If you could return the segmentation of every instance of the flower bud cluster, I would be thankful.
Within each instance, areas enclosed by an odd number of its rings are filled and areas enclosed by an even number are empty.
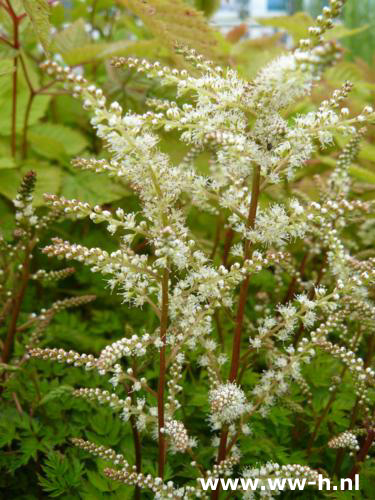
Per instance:
[[[56,314],[60,311],[75,307],[79,307],[89,303],[96,299],[96,296],[92,295],[84,295],[82,296],[73,297],[54,302],[48,310],[42,309],[39,315],[32,314],[30,320],[23,327],[33,326],[34,327],[25,347],[28,350],[35,347],[39,343],[42,334],[48,326]],[[57,270],[56,274],[60,273]],[[54,276],[52,279],[56,279]]]
[[[103,404],[107,405],[111,408],[116,411],[122,411],[127,405],[126,401],[118,397],[115,393],[111,393],[106,390],[102,390],[98,388],[81,388],[73,391],[73,396],[78,397],[85,399],[89,401],[98,402],[99,404]]]
[[[211,408],[211,420],[213,425],[218,425],[219,427],[224,423],[233,423],[247,412],[249,407],[245,394],[241,388],[236,384],[228,381],[227,383],[219,385],[211,390],[209,394],[209,401]]]
[[[135,334],[134,333],[130,339],[125,337],[105,347],[100,354],[96,364],[100,374],[104,374],[111,370],[112,366],[124,357],[134,356],[138,357],[143,356],[146,354],[147,347],[153,343],[153,337],[146,333],[141,337]]]
[[[172,451],[177,452],[185,452],[189,445],[189,437],[186,429],[183,423],[179,421],[175,420],[167,420],[165,424],[164,430],[164,434],[166,434],[171,444]]]
[[[91,266],[92,272],[99,272],[105,275],[112,275],[108,282],[112,290],[118,285],[121,294],[125,302],[129,302],[139,306],[143,305],[148,295],[159,289],[155,287],[159,280],[158,274],[148,265],[147,256],[137,254],[129,248],[125,248],[110,253],[100,248],[88,248],[81,245],[65,242],[58,238],[53,238],[53,244],[44,248],[43,252],[50,256],[61,258],[73,259]]]
[[[78,438],[72,438],[71,440],[74,445],[79,448],[83,450],[88,452],[93,455],[101,458],[106,461],[109,461],[116,465],[121,466],[123,470],[127,470],[130,466],[125,459],[124,456],[116,452],[112,449],[101,445],[95,445],[94,443]]]
[[[55,271],[47,271],[43,269],[40,269],[30,277],[32,279],[40,281],[44,284],[48,284],[53,283],[62,279],[64,279],[73,274],[75,270],[72,266],[64,269]]]
[[[19,229],[24,229],[35,227],[35,229],[39,221],[32,203],[33,201],[33,193],[36,181],[36,173],[30,170],[23,178],[17,195],[13,203],[16,209],[15,217],[18,230]]]
[[[318,485],[319,476],[319,472],[307,466],[296,464],[281,465],[272,461],[258,467],[250,468],[246,468],[241,475],[245,478],[258,478],[258,484],[262,491],[262,496],[271,498],[281,492],[275,489],[270,489],[268,480],[275,478],[304,478],[308,484],[310,482]],[[254,498],[254,494],[249,491],[244,494],[243,498],[250,500]]]
[[[357,437],[352,431],[346,431],[341,434],[331,439],[328,443],[329,448],[335,448],[333,449],[342,448],[349,448],[347,449],[358,451],[360,448]]]

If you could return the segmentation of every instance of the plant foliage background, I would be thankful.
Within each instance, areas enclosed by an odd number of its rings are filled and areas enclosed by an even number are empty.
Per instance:
[[[286,50],[281,41],[285,30],[295,43],[305,37],[312,22],[307,13],[297,12],[293,16],[260,21],[280,29],[275,35],[256,40],[242,39],[240,29],[225,37],[213,29],[207,19],[217,7],[216,1],[151,0],[147,2],[132,0],[94,0],[72,1],[68,9],[62,2],[1,0],[0,7],[0,230],[3,235],[1,260],[9,280],[0,283],[1,339],[3,349],[10,318],[9,298],[18,285],[18,267],[25,264],[9,252],[9,241],[14,245],[15,231],[27,230],[15,219],[13,203],[24,175],[31,170],[36,173],[34,205],[40,214],[49,214],[42,195],[47,192],[111,208],[137,209],[138,201],[128,186],[93,173],[72,168],[72,157],[107,156],[106,152],[90,126],[88,116],[64,88],[49,79],[38,67],[48,56],[72,67],[103,88],[108,98],[119,102],[124,110],[145,111],[147,98],[170,98],[174,92],[132,70],[116,71],[108,62],[115,56],[133,56],[155,60],[181,69],[185,61],[174,49],[176,42],[192,47],[219,65],[235,67],[243,78],[251,80],[265,63]],[[134,488],[111,481],[102,473],[106,463],[71,446],[70,438],[79,436],[103,445],[124,450],[130,463],[135,463],[132,429],[115,418],[111,410],[72,397],[71,392],[76,386],[95,387],[99,385],[99,376],[74,367],[23,359],[29,336],[27,325],[33,314],[40,315],[58,301],[75,296],[78,302],[55,309],[48,324],[42,324],[42,346],[55,346],[96,355],[109,343],[121,338],[128,329],[155,328],[155,318],[150,310],[129,309],[115,294],[108,294],[100,278],[79,264],[75,264],[75,272],[69,272],[63,281],[29,279],[23,296],[12,355],[0,364],[2,387],[0,410],[0,497],[12,499],[63,498],[71,499],[134,498]],[[307,463],[304,445],[328,404],[329,418],[322,421],[308,464],[334,471],[337,455],[325,445],[332,436],[346,430],[355,402],[352,386],[344,377],[334,400],[330,403],[332,379],[341,368],[331,357],[322,355],[309,366],[305,375],[311,388],[311,405],[306,408],[298,393],[291,395],[291,401],[272,407],[267,425],[260,420],[253,424],[253,439],[241,450],[249,466],[264,461]],[[344,14],[345,24],[335,27],[328,35],[342,43],[343,59],[327,71],[311,97],[287,111],[290,118],[298,112],[312,110],[346,79],[354,83],[354,88],[347,100],[351,111],[359,114],[365,105],[374,105],[375,88],[373,11],[369,3],[350,0]],[[105,229],[86,220],[61,222],[52,216],[38,234],[30,266],[31,274],[40,269],[53,270],[65,268],[43,255],[40,250],[55,235],[92,247],[101,246],[109,251],[114,249]],[[373,200],[375,196],[375,154],[374,127],[366,131],[359,154],[350,168],[358,200]],[[183,408],[193,434],[200,435],[208,404],[199,382],[201,371],[183,372],[184,395]],[[317,153],[285,190],[295,189],[314,197],[317,173],[324,178],[335,163],[335,154],[330,149]],[[272,294],[276,284],[275,275],[265,270],[252,279],[249,320],[255,321],[254,297],[263,293]],[[191,215],[203,246],[216,238],[212,216],[197,213]],[[372,498],[375,474],[373,456],[362,468],[360,498]],[[154,443],[146,438],[143,443],[142,470],[157,476],[157,459]],[[188,150],[171,134],[160,144],[175,159],[182,159]],[[357,244],[361,251],[373,254],[373,230],[370,224],[368,231]],[[363,349],[369,366],[373,366],[374,339],[373,333]],[[178,454],[175,459],[180,481],[191,476],[191,469],[179,463]],[[147,379],[156,382],[159,367],[148,366]],[[208,172],[208,158],[202,155],[197,162],[202,173]],[[351,457],[347,454],[342,457],[342,475],[350,469]],[[224,240],[220,239],[216,256],[219,261],[225,251]],[[257,376],[256,371],[248,370],[244,377],[251,384]],[[176,472],[167,465],[165,479],[176,478]],[[351,493],[330,494],[331,498],[352,498]],[[319,498],[316,491],[300,494],[307,498]],[[285,498],[299,497],[297,493],[284,493]],[[227,331],[226,319],[222,318],[222,330]],[[147,492],[141,498],[152,498]]]

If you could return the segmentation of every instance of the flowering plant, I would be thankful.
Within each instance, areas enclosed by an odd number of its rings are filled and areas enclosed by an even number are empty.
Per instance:
[[[235,469],[245,477],[268,477],[278,471],[278,464],[269,463],[249,469],[240,454],[256,437],[256,428],[268,420],[274,407],[287,408],[290,414],[305,412],[311,428],[310,435],[295,463],[284,456],[282,471],[291,476],[314,477],[313,467],[325,467],[320,458],[311,458],[319,431],[339,393],[341,381],[349,377],[356,397],[344,434],[329,440],[330,449],[347,447],[356,451],[349,475],[357,473],[374,442],[373,413],[375,373],[372,368],[374,263],[348,229],[363,227],[370,214],[372,204],[353,197],[349,168],[357,153],[364,125],[375,117],[370,106],[354,117],[343,104],[352,87],[348,81],[315,111],[288,117],[288,107],[309,94],[325,68],[334,62],[338,53],[336,44],[324,41],[324,35],[340,12],[344,1],[332,0],[310,31],[310,38],[301,41],[297,49],[267,65],[252,82],[242,80],[234,69],[220,68],[192,50],[177,46],[188,69],[173,69],[135,58],[115,58],[112,66],[132,68],[176,90],[175,101],[153,99],[148,102],[151,110],[143,114],[124,111],[116,101],[108,105],[102,90],[73,71],[48,60],[43,66],[46,72],[71,89],[92,115],[91,123],[108,150],[109,159],[74,159],[74,166],[110,176],[131,188],[140,202],[136,211],[119,208],[113,211],[55,195],[46,195],[47,204],[73,218],[87,217],[95,223],[104,223],[119,247],[111,252],[55,238],[43,251],[50,257],[73,259],[104,275],[110,289],[119,294],[126,305],[153,311],[155,322],[105,347],[98,356],[55,348],[32,348],[29,356],[96,370],[113,389],[75,388],[73,396],[108,406],[133,428],[135,465],[120,451],[74,436],[73,444],[112,463],[104,472],[110,478],[136,487],[136,496],[152,491],[155,498],[207,498],[196,478],[234,474]],[[318,198],[311,198],[292,184],[296,174],[319,148],[333,148],[337,134],[348,139],[329,176],[318,181]],[[314,415],[314,375],[311,369],[326,353],[342,366],[340,374],[328,382],[332,395],[320,414]],[[192,391],[187,388],[195,376],[205,395],[206,418],[192,428],[193,415],[186,416]],[[156,441],[158,469],[153,475],[142,470],[142,442],[150,436]],[[159,147],[161,136],[176,133],[188,152],[178,162]],[[201,237],[190,220],[203,214],[218,222],[211,242]],[[197,166],[200,157],[209,154],[209,170],[203,172]],[[335,474],[339,476],[343,455],[337,454]],[[267,276],[273,286],[258,289]],[[157,365],[158,377],[147,375]],[[223,225],[226,230],[222,248],[221,237]],[[171,460],[171,454],[184,457]],[[220,496],[219,488],[211,496]]]

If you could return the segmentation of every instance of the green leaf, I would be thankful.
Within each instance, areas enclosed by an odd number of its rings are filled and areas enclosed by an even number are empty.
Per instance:
[[[45,204],[43,196],[45,193],[56,194],[59,192],[61,186],[62,172],[61,168],[47,163],[43,163],[39,161],[28,162],[22,167],[21,172],[23,176],[28,170],[34,170],[37,175],[37,179],[34,194],[34,206],[40,206]]]
[[[194,8],[186,5],[185,1],[179,0],[150,0],[146,2],[141,2],[137,0],[120,0],[120,3],[124,5],[138,16],[151,33],[157,38],[162,45],[169,48],[174,54],[174,46],[178,43],[188,46],[197,50],[201,54],[214,60],[222,59],[223,54],[219,49],[218,40],[220,35],[210,26],[202,13]]]
[[[2,76],[6,76],[11,74],[14,73],[15,70],[13,60],[3,59],[2,61],[0,58],[0,77]]]
[[[65,397],[71,395],[73,388],[72,386],[66,385],[61,385],[51,391],[47,394],[40,400],[39,405],[43,405],[52,401],[56,400],[60,400]]]
[[[57,140],[52,138],[49,138],[43,135],[35,133],[32,130],[28,132],[28,141],[30,145],[35,152],[48,159],[55,160],[59,160],[63,161],[63,159],[65,152],[64,144]]]
[[[11,89],[10,87],[3,92],[2,94],[0,90],[0,107],[1,111],[0,116],[0,136],[7,136],[11,135],[12,113],[12,106]],[[28,122],[29,126],[36,124],[45,114],[51,97],[46,95],[39,95],[34,100],[31,109]],[[17,96],[16,132],[21,133],[23,129],[25,113],[29,98],[29,91],[25,88],[21,88]]]
[[[8,169],[15,168],[16,166],[14,158],[10,157],[3,157],[1,158],[0,159],[0,170],[3,169]]]
[[[87,171],[78,171],[75,173],[68,173],[63,177],[62,194],[64,197],[72,199],[73,198],[93,204],[99,204],[108,203],[120,199],[128,194],[127,190],[104,175],[99,176],[97,174]]]
[[[54,50],[64,53],[68,52],[78,47],[81,47],[90,44],[90,37],[85,29],[85,21],[82,19],[78,19],[67,28],[56,35],[53,41],[53,46]]]
[[[49,47],[50,43],[50,32],[51,28],[50,23],[50,6],[48,0],[23,0],[23,5],[25,10],[27,14],[30,18],[34,29],[37,36],[39,40],[46,52],[48,52]]]
[[[373,172],[357,165],[352,165],[349,170],[351,176],[358,180],[363,182],[375,184],[375,172]]]
[[[34,126],[29,132],[41,137],[59,144],[63,151],[70,156],[74,156],[82,152],[88,145],[88,141],[85,136],[78,131],[65,125],[49,123],[45,123]]]
[[[326,32],[324,36],[325,40],[330,40],[341,39],[347,37],[351,37],[363,32],[369,29],[370,26],[367,24],[360,27],[353,29],[351,29],[343,25],[339,25],[335,26],[330,30]]]
[[[18,187],[21,180],[21,175],[19,169],[5,169],[0,171],[0,193],[8,199],[12,200],[16,197]]]
[[[98,473],[97,472],[88,470],[87,472],[87,476],[89,480],[98,490],[102,492],[106,492],[111,491],[111,486],[109,483],[109,481]]]
[[[287,31],[293,38],[296,44],[300,39],[308,37],[308,28],[313,25],[314,25],[314,21],[308,13],[302,12],[298,12],[291,16],[281,16],[265,18],[260,18],[256,19],[260,24],[268,26],[272,26]]]

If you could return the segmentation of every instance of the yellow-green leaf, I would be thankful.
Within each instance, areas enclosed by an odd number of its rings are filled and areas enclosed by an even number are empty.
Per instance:
[[[340,39],[342,38],[354,36],[365,31],[369,29],[370,26],[367,24],[357,28],[353,29],[351,29],[345,26],[340,24],[340,25],[335,26],[330,30],[325,33],[324,38],[327,40],[331,40]]]
[[[82,47],[90,43],[90,37],[85,29],[85,22],[83,19],[79,19],[64,30],[60,32],[55,36],[53,40],[53,44],[54,50],[61,52],[63,54],[72,50],[78,47]]]
[[[1,158],[0,159],[0,169],[8,169],[15,168],[16,166],[16,164],[14,158],[10,157],[3,157]]]
[[[165,46],[173,50],[177,42],[178,43],[195,49],[200,53],[214,60],[220,60],[224,54],[220,51],[218,41],[219,35],[215,31],[207,22],[203,13],[188,5],[182,0],[149,0],[146,2],[141,2],[137,0],[118,0],[124,5],[138,16],[150,32]]]
[[[268,26],[272,26],[288,32],[293,38],[296,44],[300,39],[308,37],[308,28],[315,24],[313,20],[310,15],[304,12],[298,12],[291,16],[282,16],[262,18],[258,18],[257,20],[260,24]]]
[[[50,6],[48,0],[23,0],[23,4],[24,8],[32,23],[36,34],[39,40],[46,52],[48,52],[50,43]]]

